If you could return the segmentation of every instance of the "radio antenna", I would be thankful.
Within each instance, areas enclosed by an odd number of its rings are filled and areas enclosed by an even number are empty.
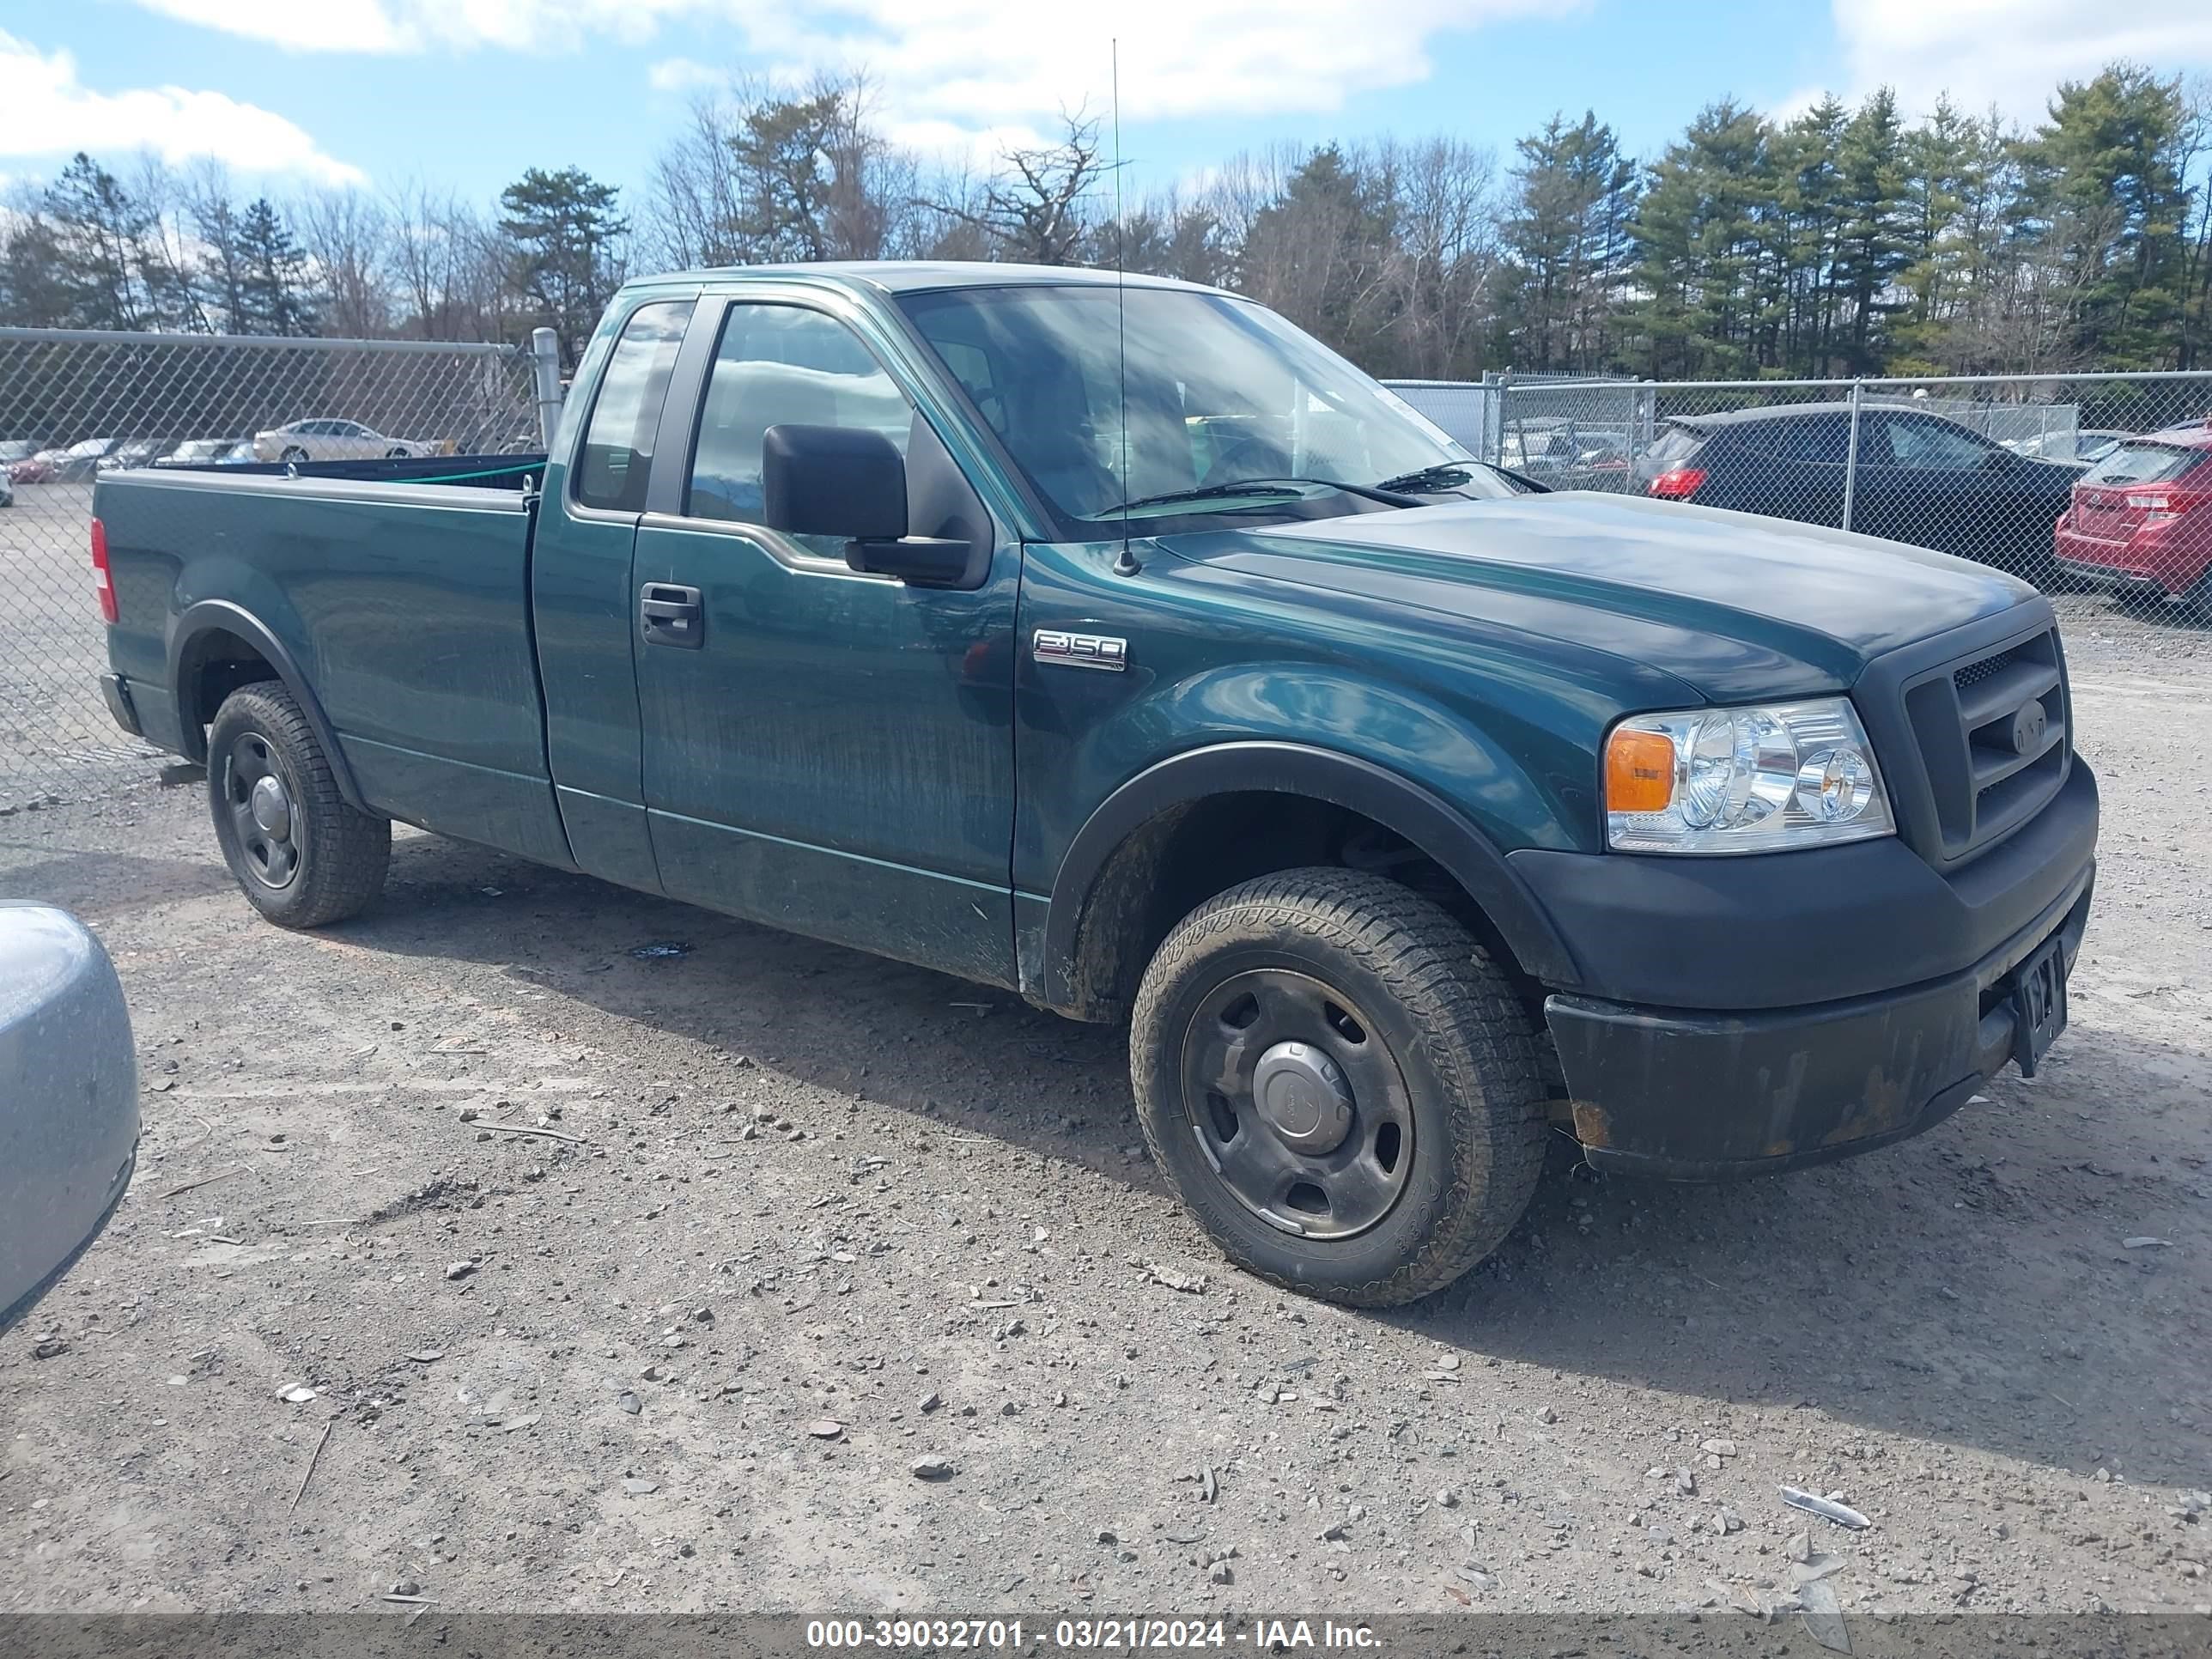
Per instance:
[[[1111,101],[1115,211],[1114,249],[1115,252],[1120,413],[1121,526],[1121,549],[1113,568],[1118,575],[1134,576],[1143,568],[1130,548],[1128,501],[1131,490],[1129,414],[1127,392],[1126,276],[1125,253],[1126,222],[1122,199],[1122,164],[1118,93],[1118,39],[1110,41]]]

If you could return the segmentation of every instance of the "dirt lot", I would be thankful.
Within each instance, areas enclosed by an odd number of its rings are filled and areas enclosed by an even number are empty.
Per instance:
[[[0,891],[75,907],[106,939],[133,1002],[146,1087],[144,1163],[118,1223],[36,1318],[0,1345],[0,1609],[348,1608],[410,1582],[443,1608],[1390,1609],[1641,1609],[1790,1601],[1791,1534],[1844,1559],[1832,1583],[1846,1611],[2211,1607],[2212,1446],[2212,871],[2200,731],[2212,717],[2212,637],[2069,602],[2081,745],[2101,769],[2106,814],[2099,907],[2075,984],[2071,1031],[2040,1079],[2002,1078],[1982,1103],[1914,1143],[1791,1178],[1706,1190],[1587,1178],[1562,1154],[1528,1220],[1490,1264],[1425,1305],[1382,1317],[1285,1299],[1223,1267],[1138,1151],[1118,1033],[1066,1025],[1012,999],[409,832],[374,916],[315,938],[256,921],[216,857],[198,792],[152,787],[0,820]],[[1780,1506],[1779,1483],[1840,1493],[1875,1522],[1855,1534]]]

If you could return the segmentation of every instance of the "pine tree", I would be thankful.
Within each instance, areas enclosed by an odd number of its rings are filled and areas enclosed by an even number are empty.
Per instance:
[[[238,222],[237,258],[243,274],[240,288],[240,313],[233,326],[237,331],[282,336],[305,336],[314,332],[317,319],[308,295],[308,258],[265,197],[252,203]]]
[[[1844,129],[1837,156],[1842,222],[1836,261],[1838,286],[1850,305],[1848,371],[1855,374],[1880,374],[1885,319],[1906,303],[1894,295],[1892,285],[1910,263],[1909,227],[1905,193],[1904,138],[1893,94],[1885,87],[1871,95]]]
[[[622,276],[619,246],[629,227],[618,210],[618,188],[599,182],[580,168],[571,167],[553,173],[532,167],[501,193],[502,230],[514,247],[518,282],[544,321],[557,331],[570,362],[578,355]]]
[[[2078,358],[2119,367],[2158,367],[2174,361],[2183,299],[2184,232],[2191,204],[2179,161],[2187,115],[2179,76],[2164,80],[2139,67],[2115,64],[2087,83],[2063,83],[2050,106],[2050,119],[2019,150],[2024,171],[2021,223],[2048,255],[2066,295],[2070,344]]]
[[[42,206],[52,235],[55,277],[70,326],[131,331],[152,326],[158,321],[156,301],[146,281],[144,250],[154,217],[111,173],[79,151],[44,194]]]

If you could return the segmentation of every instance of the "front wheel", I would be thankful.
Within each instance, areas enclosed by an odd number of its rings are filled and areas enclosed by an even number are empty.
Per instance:
[[[1234,1262],[1279,1286],[1353,1306],[1409,1303],[1451,1282],[1493,1249],[1524,1212],[1543,1167],[1544,1091],[1534,1030],[1511,987],[1466,929],[1427,900],[1377,875],[1315,867],[1261,878],[1217,896],[1173,928],[1143,976],[1132,1021],[1132,1076],[1142,1127],[1153,1154],[1194,1215]]]
[[[385,882],[390,851],[390,821],[360,812],[345,804],[328,758],[295,700],[281,682],[248,684],[225,698],[210,729],[207,771],[215,830],[226,862],[249,900],[269,920],[289,928],[312,928],[354,916],[372,903]]]

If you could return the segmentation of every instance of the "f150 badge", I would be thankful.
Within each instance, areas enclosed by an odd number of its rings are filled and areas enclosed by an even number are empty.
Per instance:
[[[1120,672],[1127,667],[1127,647],[1126,640],[1114,637],[1039,629],[1033,635],[1033,659],[1041,663]]]

